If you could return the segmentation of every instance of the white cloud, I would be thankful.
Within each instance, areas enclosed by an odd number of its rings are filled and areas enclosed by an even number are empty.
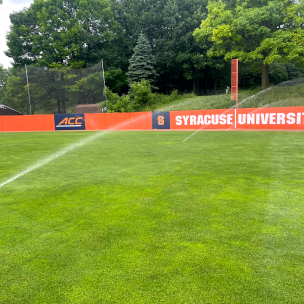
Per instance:
[[[33,2],[34,1],[24,0],[12,0],[10,1],[12,4],[21,5],[25,5],[27,7],[29,3]]]
[[[6,36],[10,29],[10,22],[9,15],[13,12],[19,11],[23,9],[25,7],[29,7],[29,5],[34,1],[32,0],[3,0],[3,2],[0,6],[0,20],[1,24],[0,29],[0,64],[1,64],[6,68],[12,65],[9,63],[12,62],[12,59],[8,57],[4,54],[4,51],[8,49],[6,43]]]

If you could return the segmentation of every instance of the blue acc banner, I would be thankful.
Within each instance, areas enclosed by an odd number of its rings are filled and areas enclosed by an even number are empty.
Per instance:
[[[56,114],[54,115],[55,125],[55,130],[85,130],[85,121],[84,114]]]
[[[170,129],[170,112],[166,111],[154,111],[156,112],[152,112],[152,129]]]

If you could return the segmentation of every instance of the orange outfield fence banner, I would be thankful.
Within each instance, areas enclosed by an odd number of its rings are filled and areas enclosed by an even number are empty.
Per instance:
[[[237,109],[237,124],[236,128],[243,129],[280,130],[289,130],[304,129],[304,107],[286,107],[282,108],[269,108],[247,109]]]
[[[95,113],[85,114],[85,118],[86,130],[152,130],[152,112],[136,112],[134,113]]]
[[[286,107],[282,108],[252,108],[220,110],[208,110],[186,111],[178,111],[170,112],[170,130],[195,130],[199,129],[204,130],[213,129],[226,130],[245,129],[274,130],[304,130],[304,107]]]
[[[280,108],[261,108],[229,109],[207,110],[183,111],[173,111],[126,113],[106,113],[72,114],[36,115],[0,116],[0,132],[50,131],[75,130],[88,130],[92,131],[115,130],[156,130],[160,129],[167,130],[304,130],[304,107],[284,107]]]
[[[54,131],[55,129],[54,119],[54,115],[50,114],[51,115],[28,115],[6,116],[0,116],[0,132],[13,132],[36,131]]]
[[[152,112],[138,112],[136,113],[110,113],[76,114],[79,116],[79,123],[85,124],[85,130],[90,130],[94,131],[101,130],[152,130]],[[0,132],[14,132],[37,131],[55,131],[55,125],[57,129],[59,129],[55,122],[57,117],[59,118],[60,126],[67,128],[62,128],[59,130],[80,130],[80,128],[76,128],[79,124],[72,114],[60,114],[58,115],[36,115],[0,116]],[[80,118],[84,117],[84,119],[80,119]]]

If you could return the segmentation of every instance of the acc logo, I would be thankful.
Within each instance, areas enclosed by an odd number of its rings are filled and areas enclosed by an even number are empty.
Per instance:
[[[77,126],[82,125],[82,121],[80,121],[84,119],[81,117],[71,117],[69,118],[67,117],[63,119],[57,126],[57,127],[61,125],[62,126],[68,126],[75,125]]]
[[[59,114],[55,115],[55,130],[85,130],[85,123],[84,114]]]

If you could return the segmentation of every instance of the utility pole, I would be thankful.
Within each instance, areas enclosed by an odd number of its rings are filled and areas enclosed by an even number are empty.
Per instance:
[[[27,80],[28,95],[29,100],[30,114],[32,114],[31,107],[30,95],[29,86],[28,78],[27,67],[25,63],[26,76]]]

